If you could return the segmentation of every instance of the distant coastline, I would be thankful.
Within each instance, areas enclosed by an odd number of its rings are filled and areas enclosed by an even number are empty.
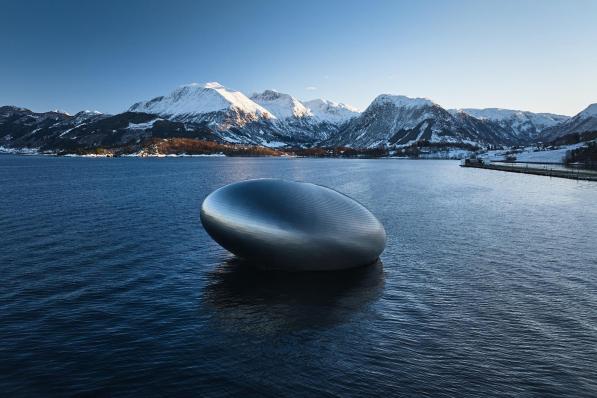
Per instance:
[[[495,149],[472,147],[463,148],[456,146],[429,146],[419,145],[399,150],[390,150],[386,148],[358,149],[345,147],[335,148],[270,148],[250,145],[232,144],[222,144],[209,141],[186,139],[159,139],[134,148],[97,148],[89,150],[78,150],[73,152],[45,150],[38,148],[13,148],[0,146],[0,154],[7,154],[29,156],[33,155],[94,158],[128,157],[155,158],[194,157],[200,158],[221,157],[272,157],[313,158],[408,159],[433,160],[461,160],[469,158],[480,158],[487,162],[514,161],[529,164],[556,164],[563,165],[572,160],[582,163],[587,162],[585,158],[577,159],[575,153],[591,150],[595,151],[595,143],[585,142],[567,145],[542,147],[534,146]]]

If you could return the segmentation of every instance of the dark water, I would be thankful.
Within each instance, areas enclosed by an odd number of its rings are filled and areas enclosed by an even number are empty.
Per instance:
[[[453,161],[256,159],[82,159],[0,156],[0,396],[61,396],[78,394],[96,396],[381,396],[597,396],[597,183],[461,168]],[[226,183],[256,177],[278,177],[315,182],[336,188],[368,206],[385,225],[389,239],[380,264],[344,273],[291,275],[260,273],[237,261],[209,239],[197,219],[201,200],[212,190]]]

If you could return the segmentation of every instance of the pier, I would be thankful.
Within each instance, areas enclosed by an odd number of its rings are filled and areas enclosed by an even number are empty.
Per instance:
[[[528,167],[524,167],[513,163],[512,165],[491,163],[478,159],[466,159],[461,165],[461,167],[469,167],[501,171],[545,176],[578,180],[597,181],[597,171],[593,172],[588,170],[580,170],[557,168],[550,168]]]

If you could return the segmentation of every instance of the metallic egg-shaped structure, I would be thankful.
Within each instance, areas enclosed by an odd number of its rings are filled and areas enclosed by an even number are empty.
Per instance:
[[[383,226],[373,214],[358,202],[332,189],[315,184],[274,179],[256,179],[230,184],[214,191],[202,203],[200,216],[204,228],[213,239],[227,250],[261,268],[295,271],[332,270],[345,269],[374,263],[385,248],[386,234]]]

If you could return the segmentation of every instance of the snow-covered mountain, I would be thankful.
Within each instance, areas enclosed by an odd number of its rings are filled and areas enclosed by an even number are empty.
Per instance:
[[[0,146],[19,148],[54,148],[61,145],[72,145],[77,143],[70,139],[66,141],[65,135],[79,126],[96,122],[109,116],[95,111],[83,111],[72,116],[67,113],[58,111],[42,112],[34,112],[29,109],[11,106],[2,106],[0,110]]]
[[[500,109],[475,109],[447,110],[428,99],[385,94],[378,96],[362,114],[349,106],[321,99],[301,101],[291,95],[270,90],[255,94],[250,98],[241,92],[227,88],[217,83],[183,85],[169,94],[134,104],[128,111],[115,115],[105,115],[95,111],[83,111],[73,115],[58,111],[36,113],[24,108],[9,106],[0,107],[0,146],[7,148],[37,148],[59,152],[86,151],[109,148],[138,148],[155,139],[178,138],[257,145],[270,147],[303,146],[370,148],[381,146],[393,148],[407,146],[421,141],[447,144],[451,146],[484,145],[517,145],[540,141],[548,142],[573,133],[591,133],[576,137],[563,137],[562,141],[594,139],[597,128],[597,104],[591,105],[574,117]]]
[[[560,124],[570,118],[568,116],[546,113],[536,113],[525,111],[495,108],[476,109],[472,108],[466,108],[459,110],[449,110],[453,113],[460,111],[464,112],[478,119],[492,121],[516,136],[522,141],[529,142],[535,141],[543,130]]]
[[[313,118],[317,122],[324,122],[336,124],[342,124],[354,117],[358,116],[359,112],[355,108],[344,104],[322,99],[315,99],[308,101],[301,101],[288,94],[280,93],[274,90],[266,90],[262,93],[254,94],[251,99],[266,109],[278,119],[295,118]]]
[[[323,100],[313,101],[315,113],[302,102],[291,95],[270,90],[255,94],[249,98],[242,93],[225,87],[218,83],[184,85],[175,90],[170,95],[157,97],[151,100],[137,103],[129,108],[129,112],[137,112],[157,115],[169,121],[184,123],[187,128],[194,129],[201,127],[209,128],[214,133],[214,138],[232,142],[271,146],[312,144],[328,138],[355,112],[346,106]]]
[[[291,95],[278,92],[274,90],[265,90],[264,92],[255,94],[250,97],[250,99],[258,104],[280,120],[291,118],[302,118],[311,116],[310,110],[300,101]]]
[[[189,122],[197,123],[207,121],[211,122],[226,117],[235,119],[237,126],[262,119],[271,119],[275,117],[264,108],[250,99],[244,93],[229,89],[216,82],[201,84],[193,83],[179,87],[167,96],[160,96],[148,101],[138,102],[129,108],[129,112],[140,112],[160,115],[174,121]]]
[[[590,105],[578,114],[558,125],[547,129],[543,131],[539,138],[545,142],[549,142],[560,137],[562,137],[569,134],[595,132],[597,131],[597,103],[595,103]]]
[[[216,82],[202,84],[192,84],[181,86],[168,95],[157,97],[151,100],[137,103],[129,108],[129,112],[139,112],[158,115],[163,118],[172,122],[182,122],[188,130],[194,130],[207,128],[212,131],[214,140],[222,140],[227,142],[253,144],[268,146],[278,146],[297,141],[301,141],[305,137],[295,137],[289,136],[289,132],[276,128],[277,116],[239,91],[227,88]]]
[[[597,117],[597,103],[593,103],[586,108],[578,114],[579,116],[584,118]]]
[[[359,115],[359,113],[357,109],[345,104],[322,99],[314,99],[314,100],[302,102],[310,111],[313,117],[321,121],[340,125]]]
[[[271,121],[271,129],[285,138],[278,140],[281,142],[288,142],[290,138],[295,141],[306,143],[318,141],[328,136],[330,132],[326,126],[319,126],[313,119],[310,110],[299,100],[291,95],[272,90],[266,90],[261,93],[256,93],[251,96],[252,100],[270,112],[276,119]]]
[[[358,113],[348,106],[321,99],[303,102],[288,94],[278,92],[274,90],[266,90],[261,93],[254,94],[251,99],[273,114],[277,120],[271,122],[280,133],[298,140],[316,142],[327,139],[338,130],[341,125]]]
[[[72,123],[76,124],[87,123],[91,121],[100,119],[106,116],[101,112],[94,110],[95,111],[85,110],[79,112],[74,115],[74,120],[73,118]]]
[[[366,147],[389,146],[406,146],[418,141],[472,144],[502,144],[515,142],[516,138],[503,129],[496,125],[473,117],[464,112],[449,112],[429,99],[421,98],[413,98],[397,95],[382,94],[378,96],[360,116],[351,120],[348,124],[329,140],[325,144],[337,146]]]

